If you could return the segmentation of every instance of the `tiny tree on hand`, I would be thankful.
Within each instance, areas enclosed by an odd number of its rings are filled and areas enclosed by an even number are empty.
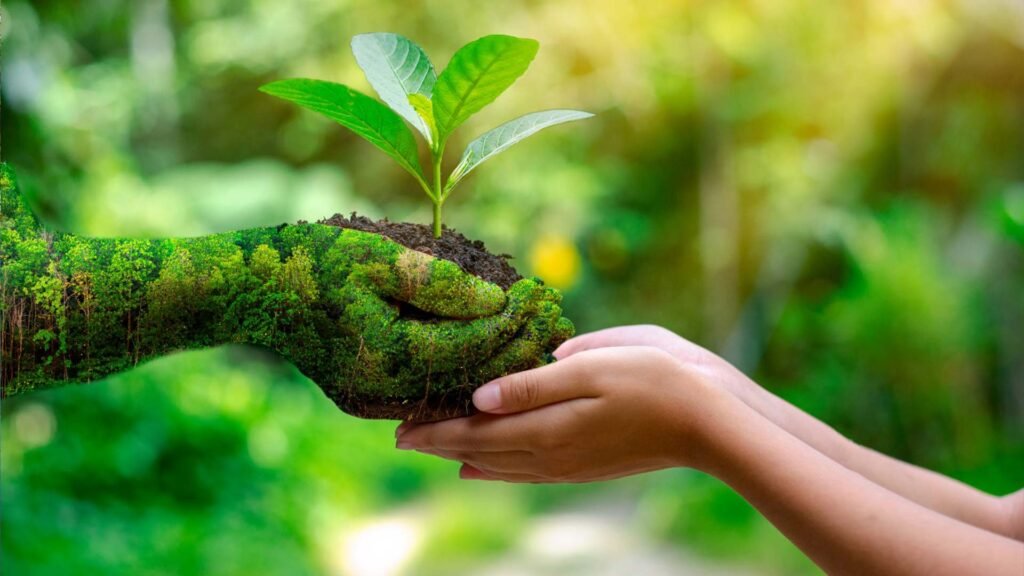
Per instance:
[[[465,45],[455,53],[445,70],[438,76],[423,50],[408,38],[392,33],[358,34],[352,41],[353,52],[368,81],[387,106],[347,86],[322,80],[302,79],[281,80],[262,86],[260,90],[325,115],[353,131],[389,155],[417,180],[433,204],[433,232],[435,237],[441,237],[441,213],[443,205],[456,185],[481,163],[546,127],[593,116],[589,113],[573,110],[547,110],[524,115],[484,133],[467,146],[458,164],[445,180],[442,175],[443,156],[448,138],[466,120],[492,102],[524,73],[535,56],[539,46],[538,41],[502,35],[488,35]],[[428,180],[421,167],[416,139],[405,123],[411,124],[424,138],[430,151],[432,175]]]

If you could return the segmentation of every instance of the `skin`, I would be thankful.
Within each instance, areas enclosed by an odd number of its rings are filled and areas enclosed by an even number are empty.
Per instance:
[[[365,417],[428,420],[468,414],[472,390],[482,382],[547,363],[553,350],[573,333],[571,322],[561,316],[560,294],[534,279],[522,279],[507,290],[467,273],[452,262],[414,251],[379,235],[315,224],[299,224],[190,238],[148,240],[86,238],[44,227],[18,192],[11,170],[0,164],[0,389],[5,397],[29,390],[90,381],[176,351],[237,343],[267,347],[292,362],[346,412]]]
[[[587,482],[611,479],[664,468],[689,467],[714,475],[740,493],[825,571],[831,574],[1018,575],[1024,571],[1024,490],[998,499],[948,478],[884,456],[850,442],[825,425],[768,392],[720,358],[666,330],[652,326],[632,326],[586,334],[566,342],[555,353],[558,363],[498,379],[476,390],[473,399],[482,414],[435,424],[399,426],[396,445],[462,462],[461,478],[515,482]]]

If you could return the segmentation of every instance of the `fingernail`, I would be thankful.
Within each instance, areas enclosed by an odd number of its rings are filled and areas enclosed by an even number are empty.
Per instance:
[[[408,421],[404,421],[395,429],[395,437],[397,438],[401,436],[412,424]]]
[[[498,409],[501,405],[501,393],[500,386],[493,383],[484,385],[475,391],[473,395],[473,401],[475,406],[482,411],[490,411]]]
[[[396,444],[396,448],[400,450],[413,450],[414,446],[411,442],[403,441],[398,441]]]

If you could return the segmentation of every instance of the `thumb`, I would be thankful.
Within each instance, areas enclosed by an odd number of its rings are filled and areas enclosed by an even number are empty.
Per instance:
[[[473,403],[479,411],[497,414],[506,414],[526,411],[569,400],[580,398],[592,398],[597,396],[597,392],[587,379],[582,378],[576,362],[566,360],[531,370],[509,375],[490,382],[477,389],[473,395]]]
[[[506,302],[505,292],[498,286],[465,272],[454,263],[409,249],[404,251],[399,257],[395,267],[400,289],[396,297],[429,313],[448,318],[476,318],[490,315],[501,311]]]

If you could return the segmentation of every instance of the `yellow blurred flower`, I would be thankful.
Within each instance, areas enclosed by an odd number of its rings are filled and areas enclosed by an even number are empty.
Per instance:
[[[544,280],[545,283],[553,287],[564,290],[573,286],[578,279],[580,273],[581,263],[580,254],[571,239],[563,235],[551,234],[540,237],[533,245],[530,251],[530,265],[534,274]]]

